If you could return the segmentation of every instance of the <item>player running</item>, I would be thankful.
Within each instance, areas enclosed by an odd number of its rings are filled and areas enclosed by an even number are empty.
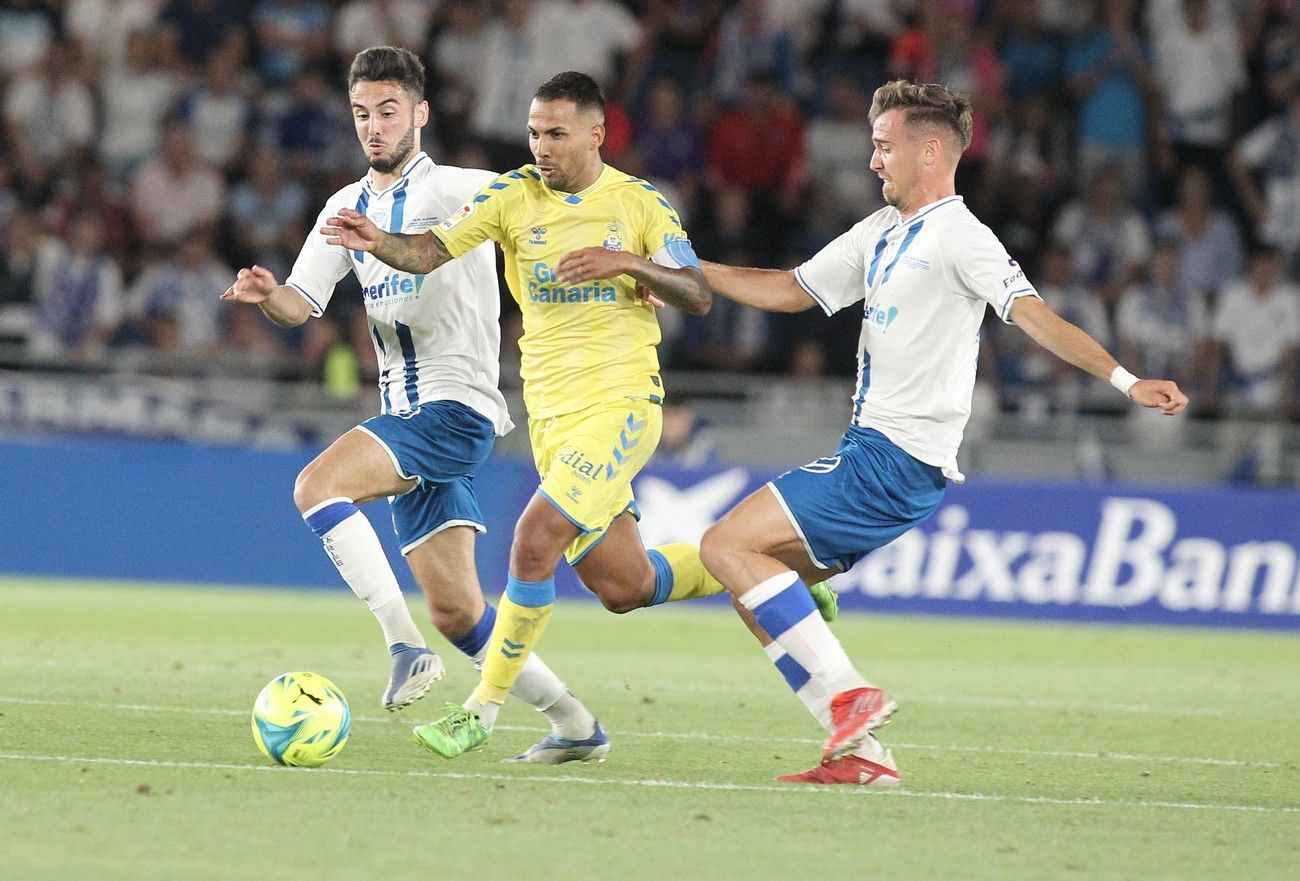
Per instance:
[[[500,243],[506,258],[508,284],[523,313],[522,373],[533,455],[542,483],[516,523],[506,590],[479,685],[464,706],[415,731],[419,742],[448,759],[485,743],[507,690],[544,631],[554,603],[554,572],[562,555],[607,608],[617,612],[718,593],[724,589],[701,565],[697,547],[680,542],[645,551],[636,526],[637,511],[630,483],[650,457],[660,437],[663,394],[656,349],[660,336],[654,298],[697,315],[707,312],[712,299],[677,213],[653,186],[603,163],[599,151],[604,135],[604,101],[597,83],[583,73],[561,72],[537,90],[528,119],[530,145],[537,162],[500,176],[426,235],[391,235],[354,211],[341,211],[322,226],[327,242],[369,252],[406,272],[428,272],[490,239]],[[589,740],[548,744],[579,758],[605,735],[597,727]]]
[[[829,314],[865,299],[857,384],[850,425],[834,455],[788,472],[749,496],[706,532],[701,545],[702,560],[775,640],[766,650],[790,686],[829,734],[818,767],[779,779],[790,782],[896,785],[900,778],[891,754],[869,733],[890,719],[896,702],[860,675],[801,587],[845,569],[925,519],[940,503],[948,481],[962,482],[956,454],[970,410],[980,329],[987,304],[1055,355],[1111,384],[1139,404],[1173,415],[1186,407],[1187,398],[1171,380],[1137,380],[1092,338],[1048,307],[993,233],[973,216],[955,191],[955,168],[971,137],[970,99],[940,86],[893,81],[876,90],[870,114],[874,151],[870,167],[881,177],[888,206],[866,218],[792,272],[703,265],[705,276],[717,294],[767,311],[798,312],[817,305]]]
[[[294,488],[294,501],[346,582],[378,618],[392,656],[392,675],[381,703],[394,711],[423,696],[444,672],[443,662],[430,650],[410,614],[376,534],[358,506],[388,495],[401,550],[423,593],[436,629],[480,666],[497,613],[483,599],[474,564],[474,533],[486,531],[470,480],[499,436],[513,427],[499,389],[499,295],[492,246],[473,248],[466,258],[429,274],[401,272],[360,251],[350,251],[314,235],[308,237],[285,285],[260,266],[243,269],[221,299],[257,304],[274,323],[291,328],[323,313],[339,280],[352,270],[359,279],[380,370],[382,412],[343,435],[301,471]],[[420,233],[447,217],[495,175],[489,172],[436,165],[420,148],[421,127],[428,121],[422,62],[406,49],[374,47],[356,55],[347,79],[355,128],[371,168],[366,177],[331,196],[320,216],[322,221],[347,205],[394,232]],[[513,682],[515,694],[548,716],[554,738],[588,738],[599,723],[537,656],[531,656]],[[550,761],[564,761],[564,754],[545,752]]]

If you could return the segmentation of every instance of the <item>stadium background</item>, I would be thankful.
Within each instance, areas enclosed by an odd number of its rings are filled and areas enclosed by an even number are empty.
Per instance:
[[[975,96],[976,137],[960,168],[959,191],[1002,239],[1052,305],[1108,345],[1138,374],[1176,377],[1194,400],[1189,417],[1169,420],[1133,410],[1105,384],[1065,368],[990,316],[963,462],[972,485],[949,496],[962,539],[992,529],[1014,588],[1005,586],[966,549],[950,577],[919,570],[919,557],[874,587],[844,581],[850,606],[967,596],[956,610],[1045,612],[1087,605],[1102,570],[1133,599],[1176,621],[1227,609],[1294,627],[1300,607],[1294,486],[1300,477],[1296,424],[1300,291],[1295,285],[1300,229],[1300,7],[1292,3],[1163,0],[1107,3],[838,0],[831,2],[453,2],[272,0],[244,5],[192,0],[10,0],[0,11],[5,150],[0,155],[0,430],[5,431],[5,510],[25,513],[0,542],[0,568],[21,573],[271,583],[334,583],[288,498],[297,464],[375,408],[375,364],[353,277],[322,319],[288,332],[215,298],[239,266],[261,263],[283,280],[325,197],[363,170],[341,83],[351,55],[368,44],[399,42],[427,60],[433,119],[422,140],[437,161],[504,170],[528,160],[521,125],[534,84],[562,67],[596,74],[611,97],[606,160],[655,182],[679,208],[703,258],[789,268],[881,204],[865,121],[872,89],[889,76],[943,81]],[[720,301],[704,319],[663,311],[665,372],[671,401],[655,470],[661,508],[693,510],[658,538],[692,538],[732,500],[774,472],[830,451],[844,423],[859,322],[857,314],[772,316]],[[211,544],[223,519],[190,501],[196,486],[219,487],[251,521],[272,524],[279,555]],[[523,431],[502,440],[493,466],[516,502],[530,489]],[[485,584],[499,582],[513,510],[505,505],[479,555]],[[517,417],[517,310],[503,287],[504,375]],[[99,554],[92,539],[42,559],[34,538],[48,530],[77,531],[130,555]],[[1153,501],[1115,529],[1112,551],[1098,546],[1108,499]],[[87,532],[74,513],[118,505],[139,498],[141,523],[117,517]],[[140,529],[170,505],[174,541],[142,542]],[[241,484],[241,448],[263,455],[264,477]],[[1081,490],[1044,517],[1042,499],[1074,483]],[[68,483],[68,492],[32,492],[31,479]],[[1076,536],[1080,550],[1051,545],[1059,533]],[[1228,516],[1266,505],[1275,517]]]
[[[494,2],[390,0],[0,0],[0,829],[0,876],[33,880],[307,876],[627,879],[857,877],[866,869],[901,879],[1293,877],[1300,708],[1294,686],[1300,648],[1300,439],[1295,350],[1300,339],[1300,4],[1289,0],[945,0],[505,0]],[[1151,418],[990,320],[961,464],[968,477],[931,521],[841,577],[840,639],[905,706],[887,734],[906,776],[899,797],[774,785],[815,755],[815,728],[726,609],[680,604],[617,618],[586,602],[568,570],[543,654],[600,713],[618,746],[606,766],[552,769],[497,764],[539,737],[539,719],[509,703],[490,749],[443,767],[409,744],[409,724],[472,686],[473,670],[436,636],[450,673],[435,695],[395,719],[374,709],[388,673],[372,622],[343,585],[290,499],[295,473],[321,448],[378,407],[373,357],[355,287],[338,291],[325,318],[283,333],[254,310],[218,303],[236,268],[258,261],[283,279],[325,196],[364,173],[341,84],[353,52],[384,41],[409,46],[427,60],[433,118],[423,142],[436,161],[502,169],[527,161],[522,120],[534,85],[562,68],[598,75],[611,98],[606,159],[669,193],[703,258],[778,267],[794,265],[880,205],[865,121],[871,91],[891,75],[942,81],[973,93],[979,122],[958,187],[1055,307],[1109,345],[1132,371],[1176,377],[1194,400],[1185,418]],[[859,314],[767,316],[722,302],[703,320],[664,311],[665,443],[636,487],[648,542],[695,538],[739,496],[779,471],[830,452],[847,419]],[[353,742],[328,768],[302,773],[269,767],[247,737],[248,706],[265,680],[289,668],[320,670],[342,684],[354,707]],[[477,549],[488,595],[500,592],[513,519],[536,484],[522,430],[514,431],[476,480],[491,527]],[[505,293],[503,379],[517,420],[517,313]],[[383,502],[365,509],[397,562]]]

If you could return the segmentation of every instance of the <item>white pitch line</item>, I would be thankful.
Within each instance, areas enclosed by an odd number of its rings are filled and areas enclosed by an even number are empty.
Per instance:
[[[865,787],[836,787],[812,785],[776,786],[703,781],[687,781],[656,779],[619,779],[565,775],[496,774],[479,772],[438,772],[326,768],[312,769],[311,773],[357,776],[524,782],[742,792],[798,794],[841,792],[853,798],[864,795],[1061,806],[1116,807],[1291,814],[1300,813],[1300,807],[1083,798],[1060,798],[1044,796],[1024,796],[897,789],[872,790]],[[185,762],[156,760],[0,753],[0,760],[163,768],[293,773],[291,769],[276,766],[227,763]]]
[[[1051,758],[1068,758],[1252,768],[1271,768],[1284,767],[1283,763],[1266,761],[1121,753],[1106,751],[1069,751],[966,745],[950,745],[896,742],[890,741],[890,747],[936,752],[954,752]],[[133,704],[94,703],[0,696],[0,703],[125,711],[235,716],[248,716],[248,710]],[[702,732],[620,731],[619,737],[813,745],[822,744],[820,739],[706,733]],[[352,715],[353,722],[392,724],[403,720],[395,715],[375,717]],[[529,726],[497,725],[498,730],[533,732],[539,730]]]

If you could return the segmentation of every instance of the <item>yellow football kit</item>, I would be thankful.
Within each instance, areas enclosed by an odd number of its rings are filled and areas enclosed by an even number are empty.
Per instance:
[[[581,531],[564,552],[571,564],[580,561],[605,535],[610,524],[625,511],[636,511],[630,483],[654,452],[661,434],[663,392],[656,349],[661,337],[654,306],[636,297],[636,280],[626,275],[571,286],[559,280],[556,267],[565,255],[592,246],[627,251],[670,268],[699,266],[676,212],[651,184],[607,166],[591,186],[572,195],[547,188],[535,166],[529,165],[502,175],[432,230],[454,258],[491,238],[503,248],[507,283],[522,312],[521,369],[534,460],[542,481],[538,491]],[[501,704],[547,626],[554,598],[554,581],[520,582],[510,573],[474,697],[485,707]],[[710,595],[724,589],[703,567],[696,547],[679,542],[647,552],[656,572],[655,603]]]
[[[676,212],[653,185],[606,165],[596,182],[579,193],[567,194],[548,188],[532,165],[502,175],[432,231],[455,257],[492,238],[505,253],[507,283],[522,312],[521,368],[534,460],[542,479],[541,492],[584,533],[565,552],[572,563],[603,537],[606,527],[633,504],[631,481],[652,455],[659,438],[663,392],[656,349],[661,337],[654,307],[636,296],[636,280],[626,275],[568,286],[557,278],[556,266],[566,254],[591,245],[626,251],[671,266],[698,265]]]

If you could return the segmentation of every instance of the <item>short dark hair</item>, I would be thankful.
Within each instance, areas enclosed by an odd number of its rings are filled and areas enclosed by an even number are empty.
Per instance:
[[[391,46],[379,46],[365,49],[356,55],[348,72],[348,88],[349,92],[360,82],[396,82],[411,95],[413,103],[424,100],[425,78],[425,68],[418,56],[408,49]]]
[[[565,71],[554,76],[539,87],[534,95],[535,99],[545,102],[560,100],[568,100],[574,103],[578,110],[595,110],[603,119],[605,111],[605,100],[600,87],[592,77],[577,71]]]
[[[940,84],[917,84],[902,80],[893,80],[879,87],[874,93],[869,119],[872,124],[885,111],[902,108],[909,123],[918,125],[945,128],[957,136],[961,151],[970,146],[972,135],[971,100],[968,95],[954,91]]]

